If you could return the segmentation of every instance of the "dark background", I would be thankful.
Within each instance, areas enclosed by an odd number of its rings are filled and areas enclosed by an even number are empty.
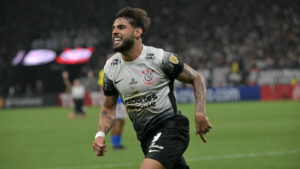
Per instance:
[[[144,40],[144,44],[162,48],[168,51],[176,53],[195,69],[204,69],[212,70],[217,67],[231,67],[233,62],[239,63],[239,73],[243,79],[237,85],[245,85],[249,70],[259,62],[263,64],[260,68],[264,70],[268,69],[299,68],[300,52],[300,14],[299,10],[300,2],[295,0],[283,0],[279,1],[267,0],[242,0],[224,1],[204,0],[200,1],[188,0],[141,1],[135,0],[75,0],[71,1],[59,0],[40,1],[34,0],[19,1],[13,0],[0,0],[0,95],[7,95],[10,87],[14,86],[17,95],[23,95],[28,90],[36,91],[38,83],[43,83],[42,93],[51,93],[65,91],[60,75],[62,70],[68,70],[72,78],[85,76],[86,72],[90,69],[94,71],[95,77],[106,61],[105,55],[111,51],[111,27],[115,14],[119,9],[127,6],[144,8],[153,20],[149,31]],[[92,46],[96,49],[89,63],[69,66],[58,64],[54,62],[45,65],[32,67],[16,66],[11,66],[11,62],[19,50],[28,50],[38,48],[47,48],[52,49],[59,53],[66,47],[74,48],[78,46]],[[208,86],[213,85],[208,82]]]

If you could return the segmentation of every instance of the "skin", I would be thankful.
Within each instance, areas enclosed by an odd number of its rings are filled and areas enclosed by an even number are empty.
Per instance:
[[[209,120],[206,115],[206,91],[203,77],[193,69],[189,66],[185,64],[183,72],[179,74],[177,80],[187,83],[192,84],[194,89],[196,104],[195,114],[196,130],[196,135],[200,135],[201,139],[206,143],[206,140],[204,136],[210,130],[212,126]],[[114,50],[122,46],[125,40],[129,38],[134,38],[134,43],[132,47],[126,51],[122,52],[122,58],[126,61],[132,61],[136,59],[141,53],[143,49],[141,34],[144,32],[141,28],[136,28],[131,25],[126,18],[118,18],[113,22],[112,32],[112,36],[113,48]],[[117,96],[104,96],[104,102],[103,107],[100,112],[100,116],[99,125],[98,131],[104,131],[106,134],[111,127],[113,122]],[[93,145],[94,151],[97,156],[103,156],[106,151],[105,139],[102,137],[97,137]],[[165,169],[163,165],[159,162],[153,159],[145,158],[141,164],[140,169]],[[116,42],[114,38],[121,38],[121,42]]]
[[[110,130],[110,134],[111,136],[122,135],[123,131],[123,128],[125,124],[125,119],[115,119],[111,129]],[[104,97],[104,93],[103,88],[104,87],[100,86],[99,90],[103,95]],[[109,54],[105,57],[108,59],[112,57],[111,56],[114,54]]]

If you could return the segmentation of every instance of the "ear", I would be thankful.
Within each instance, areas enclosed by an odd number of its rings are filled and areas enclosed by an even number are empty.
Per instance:
[[[136,39],[137,38],[141,37],[141,36],[143,32],[142,28],[138,27],[136,28],[135,29],[134,35]]]

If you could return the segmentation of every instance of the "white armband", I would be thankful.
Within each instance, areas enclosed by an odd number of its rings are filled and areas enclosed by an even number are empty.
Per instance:
[[[97,137],[105,137],[105,133],[102,131],[98,131],[95,136],[95,140]]]

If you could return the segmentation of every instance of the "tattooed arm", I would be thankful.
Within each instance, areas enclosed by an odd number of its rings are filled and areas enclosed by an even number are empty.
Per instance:
[[[106,134],[108,133],[112,126],[113,125],[116,108],[116,105],[118,96],[104,96],[103,101],[103,105],[101,109],[100,114],[99,122],[98,131],[102,131]]]
[[[101,109],[100,114],[99,122],[98,131],[106,133],[104,134],[106,135],[108,133],[112,126],[114,121],[115,112],[118,95],[114,95],[112,96],[104,96],[103,101],[103,105]],[[106,151],[106,149],[105,138],[101,136],[97,137],[96,137],[94,142],[92,146],[93,146],[94,151],[97,156],[103,156]]]
[[[194,92],[196,104],[195,122],[196,126],[196,134],[199,134],[202,140],[206,143],[206,139],[204,138],[204,134],[206,134],[212,128],[211,124],[206,115],[206,87],[202,75],[197,72],[189,66],[185,64],[184,63],[184,68],[177,78],[180,81],[187,83],[192,84],[193,88],[194,88]]]
[[[184,64],[184,68],[182,73],[180,74],[179,75],[177,79],[180,81],[191,84],[193,85],[195,98],[196,102],[196,112],[206,113],[206,90],[204,80],[202,76],[188,65]]]

